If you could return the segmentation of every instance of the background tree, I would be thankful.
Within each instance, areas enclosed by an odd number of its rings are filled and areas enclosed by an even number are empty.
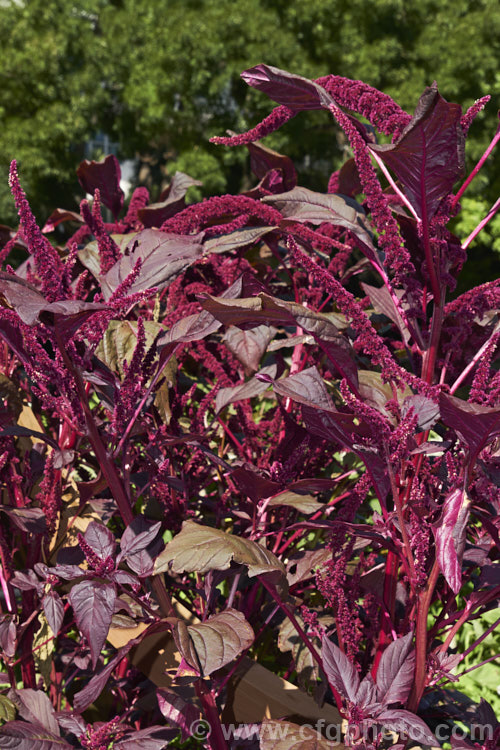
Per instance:
[[[134,0],[82,0],[77,3],[52,0],[8,0],[1,9],[0,38],[2,53],[0,60],[0,160],[3,176],[0,180],[0,222],[16,224],[15,210],[7,188],[7,165],[14,156],[18,159],[23,183],[41,221],[57,204],[73,209],[81,195],[74,168],[85,154],[84,146],[101,131],[118,144],[118,155],[123,158],[139,157],[144,167],[139,175],[156,195],[178,168],[203,181],[205,193],[236,191],[249,185],[247,149],[227,149],[210,145],[209,136],[248,129],[272,109],[271,101],[249,88],[240,80],[239,72],[262,61],[310,77],[334,73],[363,80],[388,93],[411,112],[425,86],[436,79],[444,97],[467,106],[487,92],[493,95],[486,112],[475,122],[468,159],[476,159],[495,130],[500,88],[500,9],[494,0],[415,0],[308,0],[248,0],[240,8],[230,0],[152,0],[139,4]],[[308,117],[295,118],[267,142],[295,159],[302,184],[324,191],[329,174],[346,155],[333,122],[323,113],[310,113]],[[476,181],[474,211],[485,209],[499,193],[498,159]]]

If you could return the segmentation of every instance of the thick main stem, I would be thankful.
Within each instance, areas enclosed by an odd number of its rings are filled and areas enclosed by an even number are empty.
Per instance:
[[[435,561],[426,586],[419,601],[415,639],[416,658],[415,677],[413,686],[408,705],[409,710],[416,712],[425,688],[427,672],[426,668],[427,654],[427,619],[430,605],[439,574],[439,567],[437,561]]]

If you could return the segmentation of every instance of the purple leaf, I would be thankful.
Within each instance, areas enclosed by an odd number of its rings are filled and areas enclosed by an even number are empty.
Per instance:
[[[122,585],[127,585],[131,586],[134,591],[136,591],[141,588],[141,584],[138,580],[137,577],[124,570],[116,570],[111,574],[110,578],[112,581]]]
[[[54,574],[66,580],[73,580],[85,576],[86,572],[84,569],[76,565],[66,564],[60,564],[62,565],[57,565],[51,570]]]
[[[370,145],[371,149],[378,154],[401,182],[405,193],[420,218],[426,223],[432,219],[442,199],[450,193],[454,184],[461,175],[464,168],[464,137],[460,122],[462,111],[459,105],[447,102],[439,95],[436,84],[425,89],[416,108],[414,116],[401,135],[394,144]]]
[[[57,722],[54,709],[49,698],[43,691],[27,688],[23,689],[11,689],[8,694],[9,699],[15,704],[21,717],[32,724],[39,725],[52,734],[56,736],[60,736],[59,726]]]
[[[200,718],[200,711],[194,704],[186,702],[181,696],[167,689],[159,688],[156,692],[159,707],[162,714],[171,725],[180,729],[181,733],[181,741],[184,742],[192,736],[190,729],[193,723]]]
[[[77,737],[85,733],[87,725],[83,718],[78,713],[61,712],[57,712],[56,715],[57,722],[62,729],[73,734]]]
[[[484,406],[463,401],[455,397],[441,393],[439,402],[441,417],[446,426],[452,428],[469,448],[470,462],[474,461],[479,452],[495,437],[500,436],[500,411]]]
[[[125,530],[121,538],[120,547],[121,551],[117,559],[117,563],[122,559],[126,558],[128,555],[136,553],[147,548],[152,541],[156,538],[161,527],[161,521],[151,524],[142,516],[137,516]]]
[[[83,219],[80,214],[60,208],[56,208],[52,213],[45,223],[41,231],[44,233],[49,233],[54,231],[57,226],[61,223],[69,221],[74,221],[79,223],[83,223]]]
[[[109,155],[99,162],[86,160],[81,162],[77,170],[77,174],[80,184],[86,193],[93,195],[96,189],[99,189],[102,203],[111,211],[116,220],[123,206],[124,194],[120,186],[121,172],[120,166],[117,158],[113,155]]]
[[[164,545],[163,541],[160,536],[156,541],[147,548],[127,556],[127,565],[140,577],[145,577],[153,574],[154,564],[154,560],[163,549]]]
[[[412,647],[413,633],[411,632],[394,641],[384,650],[378,667],[376,681],[380,702],[386,705],[396,702],[405,703],[413,685],[415,666],[415,653]]]
[[[16,527],[26,532],[36,534],[43,534],[47,532],[45,513],[39,508],[8,508],[4,506],[0,510],[5,513]]]
[[[316,224],[327,222],[333,225],[344,227],[352,232],[370,251],[370,257],[374,257],[374,249],[370,229],[364,210],[355,200],[336,194],[320,193],[301,187],[297,187],[286,193],[264,197],[263,202],[270,203],[281,212],[286,222],[306,222]]]
[[[113,557],[116,547],[116,543],[114,535],[107,527],[100,523],[93,521],[89,523],[89,524],[84,534],[84,537],[86,542],[100,558],[105,559],[110,556]]]
[[[60,597],[55,591],[49,591],[42,597],[42,605],[50,627],[55,636],[57,636],[60,630],[64,616],[64,606]]]
[[[408,711],[401,709],[385,711],[377,716],[377,721],[383,724],[384,728],[403,734],[418,742],[419,744],[434,747],[440,747],[440,744],[425,722],[416,715]]]
[[[254,377],[243,384],[231,387],[223,388],[217,391],[215,402],[215,410],[217,414],[226,406],[237,401],[252,398],[264,392],[268,387],[268,383],[261,381]],[[263,372],[273,378],[276,374],[277,369],[276,365],[272,365],[261,369],[259,373]]]
[[[331,97],[322,87],[310,80],[264,64],[260,64],[243,72],[241,76],[247,84],[263,92],[279,104],[286,106],[295,111],[327,108],[334,101]]]
[[[80,631],[86,639],[90,647],[93,669],[95,667],[108,633],[114,611],[116,596],[115,586],[111,584],[102,584],[92,580],[86,580],[74,585],[69,594],[68,599],[73,609],[77,625]]]
[[[455,594],[459,593],[462,583],[462,562],[465,545],[467,528],[471,503],[464,489],[457,488],[446,496],[443,505],[443,514],[438,526],[433,529],[436,542],[436,557],[441,570],[450,587]]]
[[[121,740],[113,742],[113,750],[160,750],[165,747],[168,742],[175,736],[172,731],[160,726],[153,726],[139,730],[125,736]]]
[[[28,325],[34,325],[39,319],[39,315],[44,312],[67,316],[71,316],[80,312],[92,312],[106,309],[105,305],[77,300],[63,300],[49,303],[39,291],[26,281],[18,276],[0,272],[0,296],[6,300],[7,306],[13,308],[17,313],[22,321]]]
[[[139,642],[140,638],[132,640],[117,652],[117,653],[99,673],[94,674],[86,686],[74,696],[73,703],[74,710],[80,713],[85,711],[100,695],[113,671],[122,659],[126,656],[133,646]]]
[[[378,710],[380,710],[380,705],[377,701],[377,688],[371,674],[367,674],[363,679],[360,684],[356,694],[356,705],[365,712],[373,714]]]
[[[224,343],[232,353],[244,366],[247,374],[255,372],[259,369],[260,361],[266,350],[269,343],[276,333],[275,329],[267,325],[261,325],[249,330],[242,330],[234,326],[230,326],[227,330],[223,338]]]
[[[250,155],[250,168],[257,178],[262,179],[272,170],[279,170],[282,176],[282,182],[283,188],[282,192],[291,190],[297,185],[297,176],[294,164],[288,156],[282,155],[259,142],[246,144]]]
[[[440,419],[440,414],[439,405],[432,400],[420,394],[416,394],[404,399],[402,410],[402,417],[405,417],[411,407],[417,416],[417,427],[422,431],[429,430]]]
[[[229,475],[231,479],[242,492],[255,502],[257,502],[264,498],[270,497],[278,492],[281,488],[280,484],[260,475],[249,467],[238,467],[232,470]]]
[[[376,312],[380,313],[384,315],[397,325],[399,331],[405,344],[407,344],[411,337],[410,333],[406,327],[396,306],[386,286],[378,288],[362,282],[361,286],[363,290],[368,296]]]
[[[49,732],[42,727],[24,722],[20,721],[10,721],[0,728],[0,748],[11,748],[17,750],[59,750],[62,748],[68,748],[71,750],[72,746],[60,737]]]
[[[0,648],[5,654],[7,656],[11,658],[16,654],[16,643],[17,629],[13,614],[4,614],[0,614]]]
[[[185,207],[185,196],[188,189],[193,186],[202,186],[201,182],[192,178],[181,172],[176,172],[173,177],[171,183],[161,195],[160,202],[148,205],[138,211],[138,218],[143,223],[145,228],[155,227],[159,227],[169,218],[177,213]]]
[[[22,590],[29,590],[41,588],[43,586],[40,582],[38,578],[32,570],[28,570],[24,572],[16,571],[11,579],[11,584]]]
[[[357,370],[351,346],[329,317],[298,304],[277,299],[261,292],[255,297],[235,299],[208,297],[201,305],[225,325],[235,325],[241,327],[257,326],[263,323],[270,325],[297,325],[307,333],[311,334],[352,387],[357,391]]]
[[[355,666],[350,660],[341,650],[338,646],[325,636],[322,643],[322,663],[330,684],[344,698],[356,704],[356,697],[360,684],[360,679]]]
[[[226,234],[223,233],[204,241],[203,246],[204,256],[213,253],[220,254],[233,250],[249,246],[257,242],[265,235],[277,228],[272,226],[253,226],[235,230]],[[221,233],[225,228],[221,225]]]
[[[146,229],[133,236],[125,250],[125,254],[112,267],[101,280],[101,286],[104,297],[106,301],[118,287],[133,270],[137,261],[141,258],[142,264],[139,274],[129,289],[128,294],[132,294],[154,288],[162,289],[166,286],[188,267],[201,257],[203,252],[200,235],[192,236],[184,236],[166,233],[156,229]]]

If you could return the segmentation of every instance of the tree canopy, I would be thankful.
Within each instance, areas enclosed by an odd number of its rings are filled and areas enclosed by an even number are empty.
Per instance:
[[[73,209],[82,196],[74,171],[85,154],[85,146],[101,131],[117,143],[119,158],[139,157],[148,168],[140,173],[152,188],[154,197],[178,168],[203,182],[206,193],[236,191],[249,185],[246,148],[230,149],[209,144],[211,135],[223,135],[227,129],[240,132],[256,124],[274,105],[264,96],[245,86],[240,71],[262,62],[305,76],[317,77],[331,73],[362,80],[393,96],[407,110],[412,112],[423,89],[435,79],[443,96],[466,107],[489,92],[493,99],[475,124],[469,164],[478,157],[495,130],[500,88],[500,9],[494,0],[417,0],[412,3],[396,0],[250,0],[238,7],[232,0],[152,0],[138,5],[135,0],[80,0],[75,5],[64,0],[2,0],[0,30],[0,114],[2,125],[0,132],[0,222],[16,224],[15,210],[7,186],[7,165],[14,156],[19,161],[21,180],[41,221],[57,204]],[[339,134],[326,112],[301,114],[268,140],[268,144],[294,158],[303,185],[325,191],[328,176],[346,155]],[[494,197],[499,188],[498,159],[478,178],[476,189]]]

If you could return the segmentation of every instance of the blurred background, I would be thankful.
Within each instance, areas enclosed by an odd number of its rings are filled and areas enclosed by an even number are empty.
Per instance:
[[[425,86],[436,80],[443,98],[460,103],[465,109],[488,92],[493,98],[471,128],[467,149],[467,166],[470,170],[496,131],[500,101],[500,5],[493,0],[245,0],[240,6],[233,0],[0,0],[0,225],[17,226],[17,216],[7,183],[9,161],[16,157],[22,184],[41,225],[56,206],[76,210],[83,195],[74,172],[80,161],[114,153],[120,160],[125,189],[146,184],[154,201],[178,169],[203,182],[202,188],[191,188],[188,200],[197,200],[205,195],[246,190],[254,181],[249,170],[247,149],[211,145],[208,138],[230,130],[241,132],[257,124],[271,109],[274,103],[242,82],[240,72],[262,62],[311,78],[332,73],[364,81],[393,96],[399,104],[412,113]],[[294,159],[303,186],[326,192],[328,177],[349,155],[344,140],[327,112],[302,113],[264,142]],[[457,229],[464,238],[497,198],[500,191],[500,159],[498,153],[476,179],[467,195]],[[471,246],[476,261],[468,270],[480,282],[492,277],[500,254],[500,221],[497,217]]]

